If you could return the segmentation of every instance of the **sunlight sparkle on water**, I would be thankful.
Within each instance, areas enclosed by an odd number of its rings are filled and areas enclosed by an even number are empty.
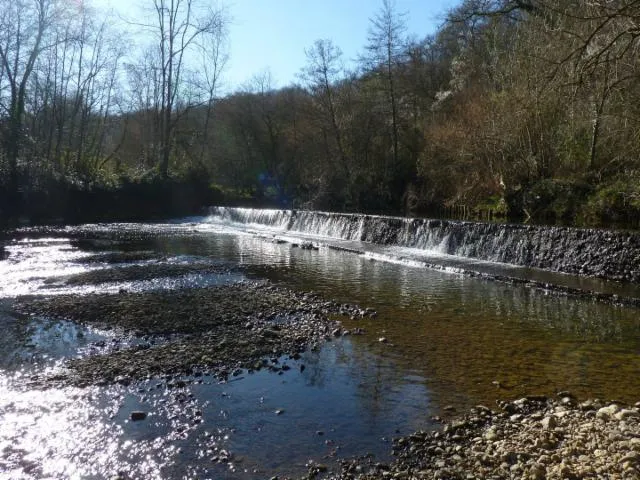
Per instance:
[[[90,270],[86,266],[72,263],[88,254],[72,247],[69,239],[49,238],[25,239],[13,242],[5,247],[9,255],[7,259],[0,262],[0,276],[3,280],[0,284],[0,297],[13,297],[31,294],[46,285],[47,280],[65,274],[75,274]]]
[[[52,388],[45,390],[24,390],[20,385],[20,374],[12,378],[4,377],[0,379],[0,453],[0,479],[66,478],[77,479],[90,477],[108,478],[123,470],[137,478],[161,478],[161,466],[167,464],[167,457],[173,455],[176,451],[162,448],[163,438],[134,442],[124,440],[123,426],[113,419],[121,407],[122,395],[117,391],[100,391],[96,389]],[[151,451],[162,452],[162,456],[147,454]]]

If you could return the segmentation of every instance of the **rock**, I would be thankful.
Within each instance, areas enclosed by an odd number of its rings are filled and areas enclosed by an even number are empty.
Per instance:
[[[634,465],[640,462],[640,453],[633,451],[631,451],[622,457],[620,460],[621,463],[629,462],[630,464],[634,464]]]
[[[119,376],[114,379],[115,383],[125,386],[129,386],[131,382],[131,380],[129,377],[123,376]]]
[[[529,473],[529,479],[532,480],[545,480],[546,478],[546,468],[542,465],[538,463],[534,463],[531,467]]]
[[[546,450],[553,450],[557,446],[557,442],[555,438],[549,435],[545,435],[535,440],[534,445],[536,448]]]
[[[130,420],[133,421],[140,421],[146,419],[147,415],[147,413],[142,411],[132,411],[130,415]]]
[[[485,433],[484,438],[489,441],[494,441],[499,439],[499,435],[497,431],[494,427],[490,427]]]
[[[560,402],[562,406],[571,406],[575,404],[575,400],[571,397],[570,396],[566,396],[562,398]]]
[[[517,453],[513,451],[508,451],[510,452],[505,453],[502,458],[503,462],[509,465],[513,465],[517,463],[518,461],[518,455]]]
[[[264,329],[261,335],[265,338],[278,338],[282,335],[281,334],[280,332],[274,329]]]
[[[617,413],[621,410],[617,404],[613,404],[608,406],[600,408],[596,414],[596,418],[600,419],[607,420],[611,419]]]
[[[614,414],[614,418],[621,421],[626,420],[630,418],[640,418],[640,413],[635,410],[627,409],[622,409]]]
[[[579,404],[580,409],[584,411],[590,411],[595,409],[596,405],[594,401],[592,400],[588,400]]]
[[[564,479],[573,480],[578,478],[571,468],[569,466],[565,464],[561,464],[559,471],[560,474],[562,479]]]
[[[300,244],[300,248],[304,250],[319,250],[319,247],[318,247],[311,242],[302,242],[304,243]]]
[[[555,416],[551,415],[544,418],[541,422],[542,428],[545,430],[550,430],[554,429],[557,425],[557,421]]]

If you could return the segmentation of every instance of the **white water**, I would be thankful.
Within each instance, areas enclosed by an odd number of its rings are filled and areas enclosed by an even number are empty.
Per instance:
[[[269,230],[275,233],[290,233],[310,235],[327,238],[354,241],[362,241],[376,244],[401,246],[429,252],[468,257],[497,262],[518,264],[528,246],[522,236],[512,240],[509,230],[496,225],[467,222],[452,222],[436,220],[325,212],[217,207],[212,207],[207,222],[217,222]],[[507,257],[514,257],[515,262],[507,262]]]
[[[635,284],[622,284],[593,276],[603,272],[615,279],[621,271],[637,275],[631,268],[640,268],[634,256],[640,257],[640,236],[627,233],[552,227],[495,224],[324,212],[218,207],[212,207],[201,225],[217,225],[221,229],[232,229],[295,243],[299,241],[311,241],[321,246],[346,250],[365,255],[371,259],[403,264],[416,267],[428,267],[455,273],[473,273],[535,282],[540,285],[554,285],[593,292],[640,298],[640,288]],[[616,255],[602,255],[603,249],[617,243]]]

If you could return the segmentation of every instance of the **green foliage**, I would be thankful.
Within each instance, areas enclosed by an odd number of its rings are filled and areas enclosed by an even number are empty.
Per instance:
[[[580,219],[582,223],[590,225],[614,224],[629,225],[637,226],[640,222],[640,178],[637,176],[617,180],[600,186],[588,199],[581,211]]]
[[[506,218],[508,211],[507,204],[503,196],[494,195],[485,199],[476,205],[473,210],[474,215],[478,218],[485,218],[489,220],[500,219]]]
[[[574,223],[582,207],[592,189],[588,184],[574,180],[552,179],[543,179],[521,192],[519,200],[512,199],[512,209],[518,202],[525,216],[535,220],[541,221],[566,223]]]

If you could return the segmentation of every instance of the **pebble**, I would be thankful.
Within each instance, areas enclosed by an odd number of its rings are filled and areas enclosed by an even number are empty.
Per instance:
[[[630,409],[622,409],[614,414],[614,417],[618,420],[626,420],[630,418],[636,418],[640,417],[640,413],[634,410]]]
[[[69,360],[64,374],[37,377],[36,381],[44,386],[132,384],[138,380],[165,376],[167,371],[188,377],[195,371],[211,374],[221,381],[228,381],[230,377],[238,377],[246,372],[268,368],[279,375],[292,367],[263,363],[265,358],[289,355],[299,359],[301,351],[318,349],[325,342],[342,335],[340,323],[329,315],[351,315],[366,311],[357,306],[324,301],[318,294],[303,293],[272,285],[266,281],[215,286],[206,288],[156,292],[129,292],[115,296],[110,294],[62,295],[18,304],[17,309],[26,313],[79,321],[107,329],[115,329],[147,337],[148,348],[121,346],[106,354],[86,356]],[[166,384],[169,389],[181,388],[181,380],[177,378]],[[364,333],[360,328],[351,333]]]
[[[147,415],[147,413],[142,411],[135,411],[131,412],[130,417],[131,421],[140,421],[146,419]]]
[[[510,402],[499,402],[500,412],[491,411],[485,407],[475,407],[467,415],[444,423],[442,429],[429,432],[420,432],[395,440],[393,450],[396,459],[389,467],[389,474],[372,473],[370,460],[364,459],[343,462],[341,471],[327,478],[339,480],[371,480],[379,478],[404,478],[401,472],[414,472],[407,478],[444,479],[502,479],[513,478],[529,480],[600,478],[619,479],[640,479],[640,416],[635,408],[623,408],[620,403],[604,406],[597,400],[578,403],[574,397],[566,394],[552,399],[535,398],[529,397]],[[571,402],[563,400],[570,397]]]
[[[542,427],[545,430],[550,430],[554,429],[557,425],[557,421],[555,416],[547,416],[541,421]]]
[[[623,457],[619,460],[622,462],[638,463],[640,460],[640,454],[637,452],[633,451],[628,453]]]
[[[596,418],[605,420],[609,420],[610,418],[614,417],[614,415],[620,411],[620,407],[616,404],[613,404],[608,406],[600,408],[596,414]]]
[[[499,436],[495,428],[491,428],[485,433],[484,438],[489,441],[494,441],[498,439],[500,437]]]

